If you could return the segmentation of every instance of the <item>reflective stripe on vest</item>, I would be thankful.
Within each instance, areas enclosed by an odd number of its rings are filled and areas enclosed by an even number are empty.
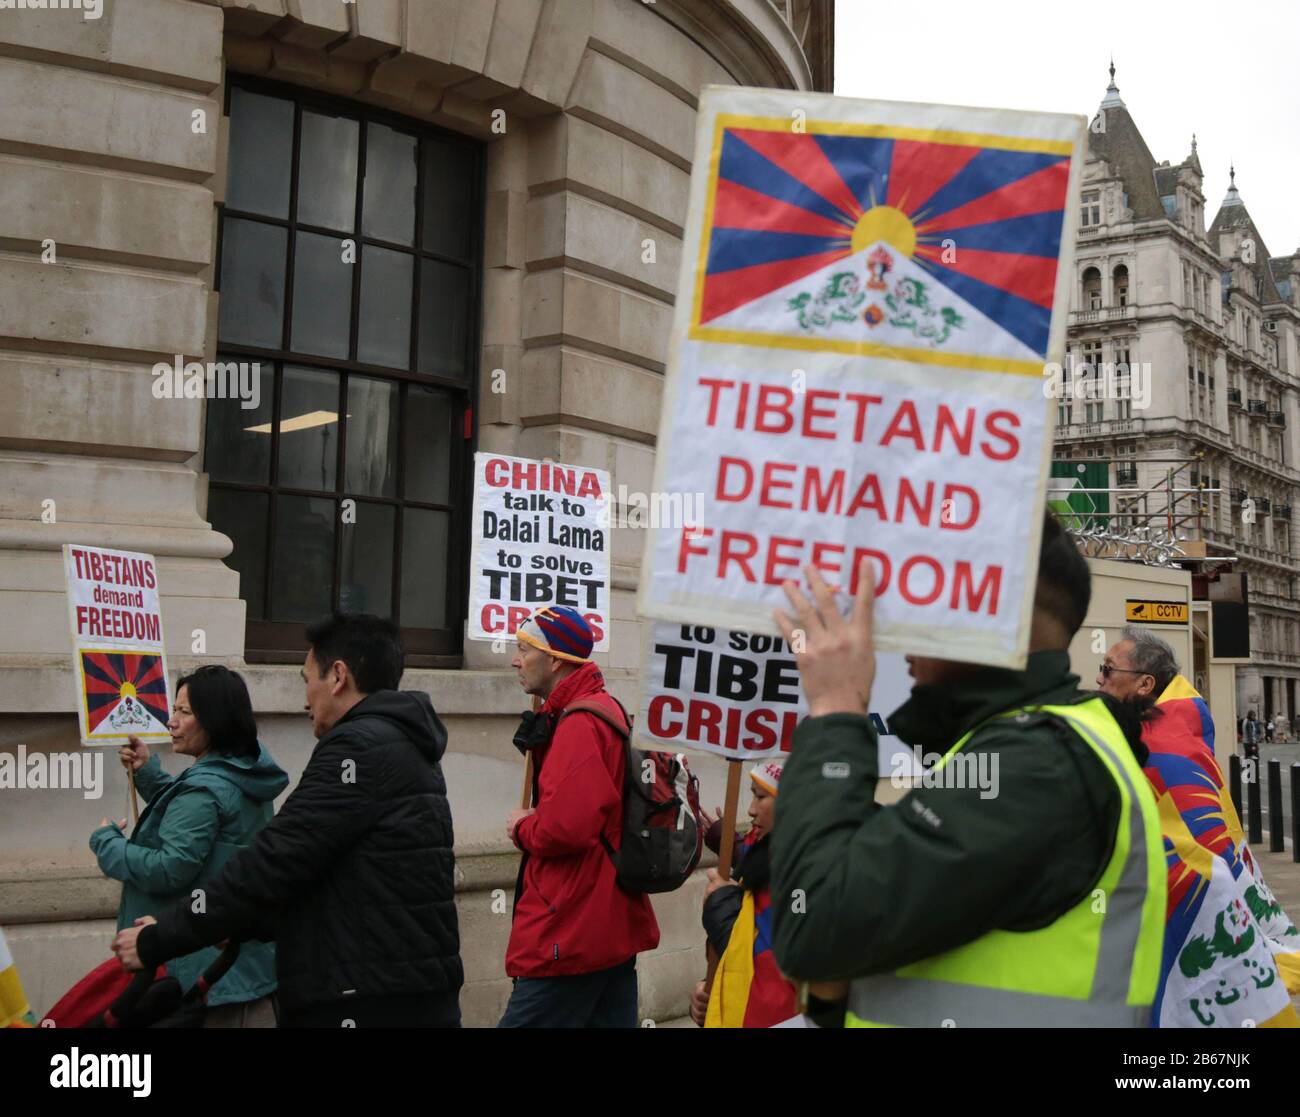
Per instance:
[[[1153,794],[1118,726],[1098,698],[1073,706],[1041,706],[1008,711],[1002,718],[1044,712],[1061,718],[1088,743],[1114,778],[1122,801],[1114,851],[1097,885],[1104,893],[1105,911],[1094,913],[1092,892],[1046,928],[1028,932],[991,931],[975,941],[893,972],[852,981],[845,1026],[1057,1027],[1061,1026],[1150,1027],[1150,1011],[1156,990],[1163,938],[1166,894],[1163,842]],[[973,729],[944,755],[940,768],[975,735]]]

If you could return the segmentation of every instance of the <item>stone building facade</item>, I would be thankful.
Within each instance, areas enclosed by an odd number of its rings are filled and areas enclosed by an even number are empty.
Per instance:
[[[398,616],[413,656],[404,685],[429,690],[452,735],[446,769],[456,821],[467,1024],[493,1023],[509,991],[501,969],[516,860],[503,836],[504,815],[519,797],[520,763],[508,742],[523,701],[502,653],[463,639],[468,463],[475,448],[598,466],[631,491],[648,493],[699,91],[710,82],[829,91],[832,83],[832,3],[818,0],[105,0],[98,19],[70,8],[0,12],[0,395],[0,750],[54,753],[78,746],[60,546],[73,540],[157,555],[171,671],[221,661],[246,673],[268,747],[296,781],[312,744],[301,711],[301,621],[336,604]],[[99,801],[73,791],[1,790],[0,920],[38,1012],[106,954],[118,887],[99,878],[85,840],[102,815],[122,816],[126,785],[109,753]],[[641,965],[644,1018],[680,1017],[701,966],[700,881],[658,904],[664,944]],[[615,532],[613,645],[600,660],[618,694],[631,700],[640,644],[633,602],[641,538],[631,529]],[[244,399],[205,399],[172,390],[190,361],[249,366]],[[719,767],[701,763],[708,796],[721,791]]]
[[[1112,462],[1110,507],[1122,523],[1167,526],[1170,508],[1196,569],[1233,569],[1247,573],[1251,603],[1251,664],[1238,666],[1237,711],[1296,716],[1300,680],[1300,583],[1293,509],[1300,511],[1300,254],[1271,257],[1232,177],[1232,185],[1212,219],[1202,192],[1203,175],[1194,136],[1188,156],[1176,165],[1155,160],[1112,79],[1089,132],[1089,155],[1081,178],[1075,279],[1067,340],[1077,376],[1084,366],[1114,365],[1120,373],[1097,399],[1078,388],[1058,401],[1056,458],[1085,462],[1091,457]],[[1149,407],[1126,397],[1124,366],[1150,370],[1127,384],[1127,397],[1149,394]],[[1201,485],[1220,492],[1201,496],[1190,491]]]

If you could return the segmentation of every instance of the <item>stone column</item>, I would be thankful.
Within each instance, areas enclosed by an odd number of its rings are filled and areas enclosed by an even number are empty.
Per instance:
[[[176,658],[190,654],[199,628],[209,656],[238,657],[242,652],[245,619],[236,575],[221,563],[231,544],[199,515],[203,400],[154,398],[154,363],[203,359],[209,319],[214,220],[210,178],[217,169],[220,105],[211,94],[221,81],[221,10],[187,0],[112,0],[94,21],[78,10],[14,10],[0,24],[0,174],[7,200],[0,212],[0,438],[0,660],[0,713],[71,714],[75,706],[68,681],[70,645],[60,547],[70,541],[152,552],[159,558],[167,649]],[[75,719],[68,717],[59,745],[76,744]]]

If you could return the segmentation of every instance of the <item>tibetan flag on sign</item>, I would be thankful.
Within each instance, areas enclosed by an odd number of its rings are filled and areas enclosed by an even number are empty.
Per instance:
[[[867,564],[875,573],[877,648],[1017,668],[1025,663],[1051,442],[1052,394],[1061,377],[1077,209],[1073,203],[1087,128],[1082,116],[859,100],[819,94],[711,87],[702,96],[656,459],[655,493],[691,498],[692,519],[650,525],[637,604],[640,615],[678,624],[776,634],[773,609],[786,606],[782,585],[813,565],[832,584],[850,593]]]
[[[1047,352],[1070,167],[1069,144],[1046,142],[997,147],[991,137],[932,134],[923,138],[915,129],[879,126],[793,133],[788,119],[719,124],[719,154],[695,338],[891,356],[929,363],[999,367],[1018,362],[1038,376]]]
[[[1160,982],[1152,1022],[1160,1027],[1300,1026],[1291,1003],[1288,976],[1300,975],[1300,935],[1268,889],[1246,845],[1240,822],[1214,755],[1214,726],[1204,700],[1186,679],[1178,675],[1158,700],[1157,715],[1144,729],[1143,740],[1150,752],[1145,771],[1157,798],[1168,866],[1168,909]]]
[[[0,1028],[29,1028],[36,1027],[37,1023],[28,1002],[22,986],[2,929],[0,929]]]
[[[165,731],[170,716],[165,674],[161,655],[142,653],[84,650],[80,651],[82,677],[84,681],[87,725],[91,735],[108,728],[118,733],[156,733]]]

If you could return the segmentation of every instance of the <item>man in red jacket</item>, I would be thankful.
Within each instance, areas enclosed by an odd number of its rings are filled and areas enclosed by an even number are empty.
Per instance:
[[[538,610],[517,633],[518,649],[512,661],[524,690],[545,700],[535,720],[533,808],[513,811],[507,819],[506,834],[523,853],[506,964],[515,986],[499,1027],[636,1027],[637,1019],[636,954],[658,946],[659,932],[648,895],[620,890],[610,852],[620,848],[624,775],[624,742],[612,727],[595,714],[578,710],[563,718],[564,711],[576,703],[596,703],[624,725],[622,707],[606,692],[602,673],[590,659],[593,642],[591,630],[578,612],[559,606]]]

